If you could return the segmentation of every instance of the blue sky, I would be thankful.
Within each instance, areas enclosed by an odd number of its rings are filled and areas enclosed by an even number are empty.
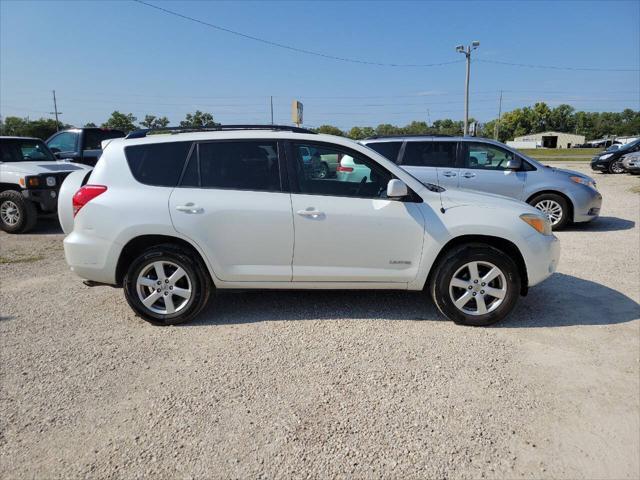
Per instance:
[[[77,125],[103,122],[113,110],[131,112],[140,119],[147,113],[168,116],[173,125],[195,109],[211,112],[222,123],[269,123],[269,96],[274,95],[275,122],[290,123],[290,103],[295,97],[304,103],[306,126],[330,123],[346,129],[354,125],[405,124],[412,120],[461,119],[463,114],[464,62],[431,68],[376,66],[336,61],[273,47],[200,25],[130,1],[0,1],[0,114],[41,117],[52,111],[51,89],[56,90],[63,121]],[[478,62],[472,64],[470,115],[483,121],[497,117],[498,90],[504,90],[503,111],[545,100],[552,105],[565,102],[587,111],[619,111],[625,108],[640,109],[640,1],[475,2],[299,2],[289,1],[185,2],[147,0],[166,9],[267,40],[332,55],[382,63],[420,64],[464,60],[455,50],[457,44],[480,40],[476,59],[566,67],[631,68],[637,71],[583,71],[525,68]]]

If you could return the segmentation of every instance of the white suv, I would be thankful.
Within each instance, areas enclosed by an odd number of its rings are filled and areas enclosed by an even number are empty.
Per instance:
[[[66,259],[72,270],[91,284],[122,285],[129,305],[143,318],[156,324],[173,324],[190,321],[203,309],[213,289],[371,289],[428,290],[441,313],[458,323],[483,326],[499,320],[511,311],[520,295],[556,271],[560,248],[545,215],[530,206],[504,197],[449,190],[422,184],[404,170],[367,147],[344,138],[318,134],[291,127],[266,127],[257,128],[221,127],[216,130],[147,135],[144,131],[111,141],[89,177],[78,172],[67,178],[60,194],[60,219],[67,236],[64,241]],[[346,157],[367,173],[353,181],[348,177],[318,178],[305,166],[304,155],[311,148],[323,155]]]

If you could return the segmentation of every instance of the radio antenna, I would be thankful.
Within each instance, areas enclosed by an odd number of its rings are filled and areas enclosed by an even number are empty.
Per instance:
[[[439,178],[438,169],[436,166],[436,175],[438,190],[441,207],[440,210],[443,215],[445,213],[445,209],[443,205],[442,196],[442,192],[443,188],[441,186],[439,182]]]

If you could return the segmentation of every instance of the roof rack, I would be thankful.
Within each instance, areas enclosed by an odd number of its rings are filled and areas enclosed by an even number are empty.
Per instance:
[[[299,127],[283,125],[265,125],[251,124],[247,125],[241,124],[236,125],[217,125],[210,127],[204,127],[198,128],[174,126],[176,127],[166,127],[134,130],[125,137],[127,139],[144,138],[150,133],[161,132],[178,133],[197,132],[220,131],[243,130],[261,130],[288,131],[296,133],[316,134],[312,130]]]
[[[374,139],[394,138],[415,137],[452,137],[452,135],[446,134],[397,134],[393,135],[373,135],[365,138],[365,140]]]

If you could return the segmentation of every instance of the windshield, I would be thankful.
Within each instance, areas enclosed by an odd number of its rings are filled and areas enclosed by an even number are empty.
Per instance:
[[[639,139],[621,146],[620,146],[618,150],[621,151],[625,151],[633,148],[639,145],[640,143],[640,139]]]
[[[44,143],[40,140],[18,139],[0,139],[0,161],[5,162],[38,161],[54,161],[56,160]]]

